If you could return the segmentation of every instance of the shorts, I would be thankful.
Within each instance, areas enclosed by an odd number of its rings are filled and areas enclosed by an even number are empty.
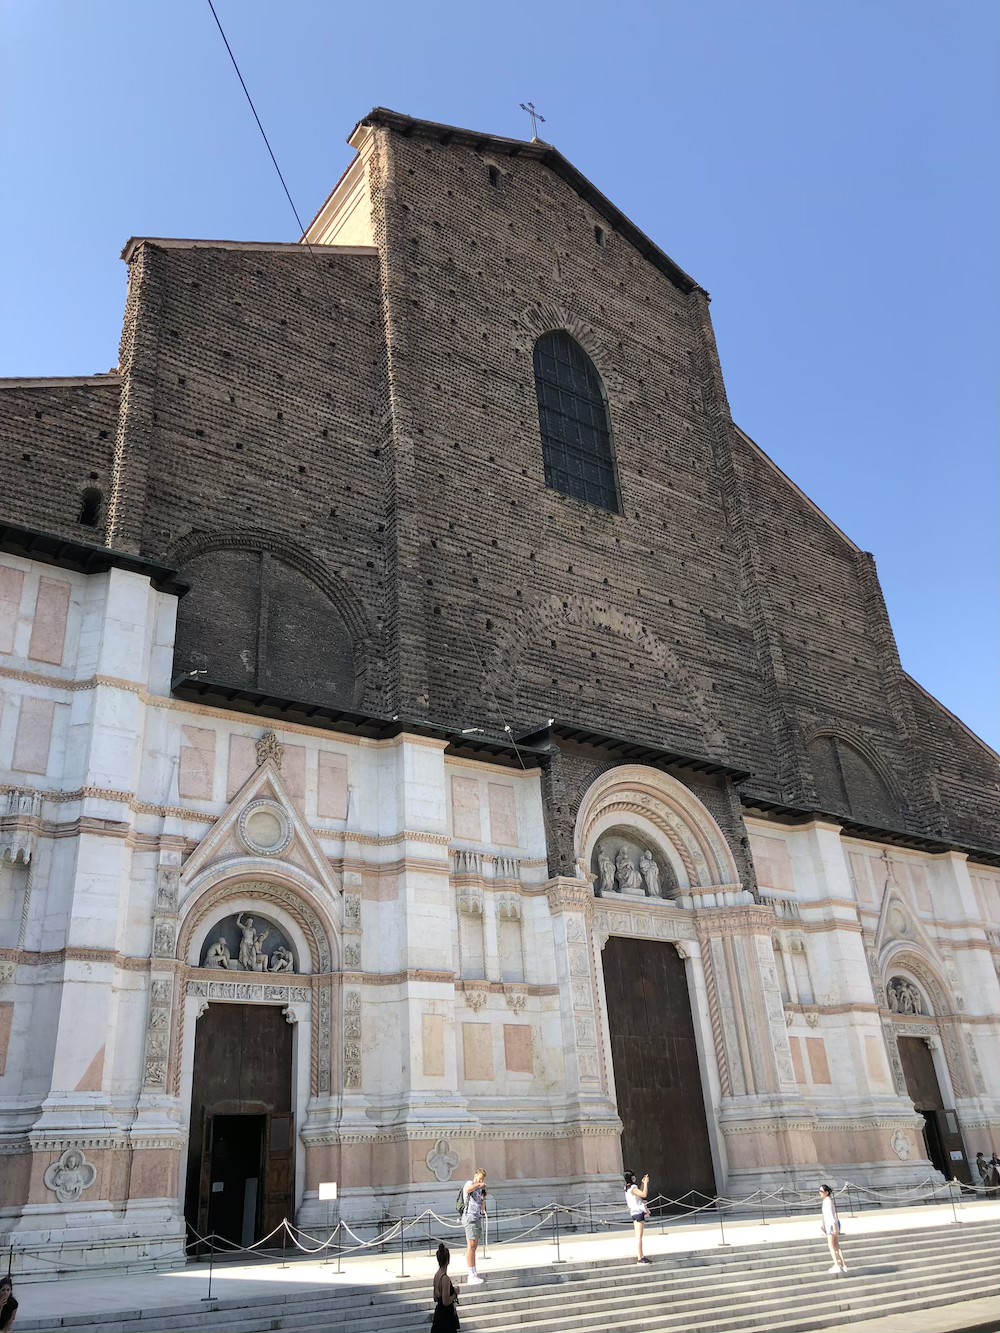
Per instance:
[[[483,1236],[483,1230],[482,1217],[464,1221],[465,1234],[467,1242],[475,1241],[480,1242]]]

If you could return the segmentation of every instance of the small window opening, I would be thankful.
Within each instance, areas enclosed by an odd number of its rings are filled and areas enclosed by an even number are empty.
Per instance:
[[[489,184],[494,188],[499,188],[500,182],[500,171],[496,166],[490,165],[488,168],[488,174]]]
[[[99,525],[100,516],[103,497],[101,491],[95,487],[88,487],[82,492],[81,501],[81,507],[78,521],[80,525],[94,528]]]
[[[605,233],[603,228],[598,225],[594,225],[594,235],[596,244],[600,247],[605,246]]]

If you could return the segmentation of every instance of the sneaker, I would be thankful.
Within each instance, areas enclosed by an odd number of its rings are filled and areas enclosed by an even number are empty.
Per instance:
[[[466,1281],[466,1285],[482,1285],[486,1279],[474,1272],[470,1272],[467,1276]]]
[[[827,1270],[829,1275],[840,1275],[843,1270],[837,1265],[834,1265]]]
[[[652,1260],[647,1257],[643,1257],[635,1261],[639,1264],[651,1264]]]

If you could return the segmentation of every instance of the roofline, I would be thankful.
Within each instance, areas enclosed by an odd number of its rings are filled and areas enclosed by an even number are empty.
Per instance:
[[[853,552],[861,554],[862,550],[783,470],[743,429],[734,422],[734,427],[740,436],[763,461],[791,488],[808,507],[844,541]]]
[[[954,722],[975,742],[980,746],[995,760],[1000,762],[1000,755],[982,738],[975,733],[968,725],[914,678],[904,670],[903,674],[910,683],[929,700],[939,708]]]
[[[685,294],[705,290],[663,251],[552,145],[538,139],[527,141],[494,135],[412,117],[383,107],[376,107],[355,126],[351,139],[362,126],[376,126],[393,130],[406,138],[415,134],[436,139],[443,144],[457,142],[477,150],[489,149],[500,155],[530,157],[546,165],[564,180],[637,250]]]
[[[88,376],[20,377],[0,377],[0,389],[78,387],[114,387],[121,384],[121,374],[117,370]]]
[[[257,252],[284,252],[311,255],[311,250],[300,241],[288,242],[242,241],[221,239],[187,238],[171,238],[140,236],[132,236],[121,251],[121,260],[130,264],[136,252],[141,246],[148,244],[161,249],[203,249],[238,250]],[[378,257],[378,248],[371,246],[338,246],[324,248],[324,258],[329,254],[370,257]]]
[[[0,552],[58,567],[89,576],[116,568],[146,576],[156,590],[182,597],[190,586],[181,579],[177,566],[151,560],[135,554],[118,551],[112,548],[79,541],[62,535],[20,525],[0,519]]]
[[[945,836],[928,836],[866,823],[853,819],[845,814],[814,807],[798,807],[741,790],[738,794],[743,809],[751,813],[773,818],[774,822],[793,826],[819,820],[839,826],[845,836],[935,855],[956,851],[965,855],[972,861],[993,866],[1000,866],[1000,848],[985,847]]]

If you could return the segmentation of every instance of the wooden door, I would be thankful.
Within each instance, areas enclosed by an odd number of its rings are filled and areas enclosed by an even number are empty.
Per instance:
[[[279,1007],[271,1005],[212,1003],[197,1023],[185,1213],[189,1222],[204,1236],[212,1210],[212,1188],[222,1183],[219,1171],[212,1175],[212,1158],[217,1137],[213,1122],[242,1117],[259,1117],[262,1165],[246,1172],[248,1182],[257,1177],[262,1192],[257,1209],[256,1239],[273,1228],[272,1217],[292,1216],[294,1201],[294,1128],[292,1118],[292,1030]],[[242,1130],[237,1123],[228,1123],[230,1137]],[[245,1144],[241,1156],[253,1157]]]
[[[965,1181],[971,1179],[955,1110],[945,1108],[930,1048],[924,1038],[900,1035],[897,1040],[907,1091],[916,1108],[924,1117],[924,1140],[929,1160],[947,1179],[955,1178]]]
[[[648,941],[610,938],[603,957],[611,1046],[619,1113],[623,1122],[622,1145],[624,1168],[650,1175],[650,1193],[677,1199],[691,1191],[714,1197],[716,1187],[685,966],[672,945]]]
[[[294,1173],[294,1117],[289,1113],[278,1112],[269,1115],[264,1178],[264,1213],[262,1227],[264,1234],[268,1233],[285,1218],[292,1220]]]

